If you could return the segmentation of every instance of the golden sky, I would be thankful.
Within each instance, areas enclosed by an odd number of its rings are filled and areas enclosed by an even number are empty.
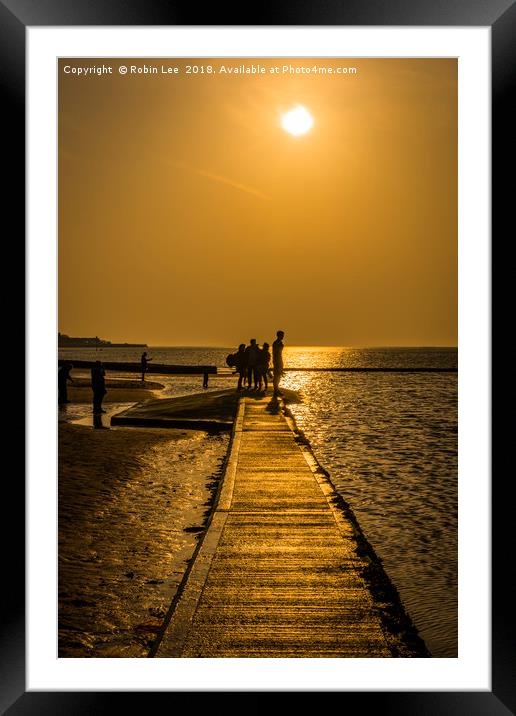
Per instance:
[[[59,66],[59,330],[67,334],[158,345],[233,346],[254,336],[260,342],[273,339],[278,328],[284,329],[289,345],[399,346],[457,345],[457,64],[455,59],[179,59],[95,60],[61,60]],[[315,121],[309,133],[295,137],[281,129],[281,113],[301,103]],[[222,73],[221,67],[236,68],[263,66],[265,74]],[[291,73],[290,68],[332,68],[333,73]],[[158,74],[132,74],[130,67],[156,67]],[[101,74],[76,71],[104,66],[113,72]],[[205,73],[186,74],[186,65],[204,66]],[[336,74],[335,69],[355,67],[357,74]],[[178,69],[163,75],[161,67]]]

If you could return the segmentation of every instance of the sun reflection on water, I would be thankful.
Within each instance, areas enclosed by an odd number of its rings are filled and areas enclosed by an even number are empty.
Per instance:
[[[329,471],[336,488],[351,505],[365,533],[384,563],[386,570],[397,587],[407,609],[435,657],[454,657],[457,653],[457,374],[334,373],[328,372],[291,371],[284,375],[281,386],[301,393],[301,402],[290,406],[297,424],[309,440],[319,461]],[[299,348],[295,361],[310,360],[313,351]],[[330,352],[327,359],[336,358],[336,352]]]

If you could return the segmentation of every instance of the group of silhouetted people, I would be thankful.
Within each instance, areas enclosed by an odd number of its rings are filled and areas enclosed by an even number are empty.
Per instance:
[[[276,338],[272,345],[272,355],[270,345],[265,341],[260,348],[255,338],[250,339],[250,345],[240,344],[237,352],[228,356],[227,361],[235,370],[239,377],[237,390],[267,391],[270,379],[272,378],[274,396],[281,396],[279,385],[283,372],[283,345],[284,331],[277,331]],[[93,413],[98,414],[106,412],[102,407],[102,402],[106,394],[105,377],[105,370],[100,360],[97,360],[91,370],[91,386],[93,393]],[[69,382],[74,383],[70,373],[73,368],[73,363],[66,362],[61,365],[58,372],[58,402],[59,406],[69,403],[67,390]],[[141,376],[144,383],[147,369],[147,363],[152,360],[145,351],[141,357]],[[207,372],[204,376],[203,386],[207,388]]]
[[[240,344],[236,353],[228,357],[229,365],[235,369],[239,376],[237,390],[239,391],[245,389],[259,391],[268,389],[268,381],[272,377],[274,396],[280,396],[279,384],[283,371],[283,359],[282,355],[284,331],[277,331],[277,337],[272,346],[272,357],[270,350],[270,345],[265,341],[260,348],[255,338],[251,338],[249,345]]]

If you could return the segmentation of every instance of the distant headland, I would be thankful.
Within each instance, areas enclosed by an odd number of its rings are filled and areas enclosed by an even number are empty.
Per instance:
[[[58,333],[58,347],[106,347],[110,348],[115,347],[147,347],[147,344],[143,343],[113,343],[109,341],[101,339],[98,336],[94,337],[71,337],[65,334]]]

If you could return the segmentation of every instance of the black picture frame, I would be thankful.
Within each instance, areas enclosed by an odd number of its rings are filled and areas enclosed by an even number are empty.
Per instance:
[[[9,180],[4,189],[4,218],[17,216],[11,239],[12,250],[24,251],[25,182],[25,42],[27,26],[169,25],[174,26],[201,25],[316,26],[480,26],[492,28],[492,323],[493,335],[491,368],[493,377],[507,368],[507,356],[495,339],[497,334],[494,308],[508,305],[509,282],[499,278],[500,264],[493,261],[503,249],[505,237],[511,238],[514,183],[511,178],[514,165],[514,103],[516,39],[516,4],[514,0],[458,0],[442,3],[419,0],[326,0],[324,4],[290,0],[261,6],[259,14],[248,13],[250,8],[213,4],[205,8],[169,0],[0,0],[0,69],[5,146],[12,152],[12,161],[7,165]],[[422,692],[339,692],[340,705],[396,715],[486,714],[494,716],[516,713],[516,632],[514,624],[514,598],[510,584],[514,560],[511,554],[512,502],[509,498],[511,475],[510,464],[501,470],[505,447],[511,444],[508,422],[492,433],[492,691]],[[25,691],[25,590],[24,585],[25,537],[25,507],[23,479],[10,481],[7,503],[13,521],[9,527],[4,512],[2,613],[0,685],[0,711],[15,716],[22,714],[98,714],[120,708],[120,698],[129,698],[133,707],[149,708],[149,696],[177,700],[178,692],[153,693]],[[494,380],[491,406],[493,418],[501,397]],[[20,329],[17,338],[23,341]]]

